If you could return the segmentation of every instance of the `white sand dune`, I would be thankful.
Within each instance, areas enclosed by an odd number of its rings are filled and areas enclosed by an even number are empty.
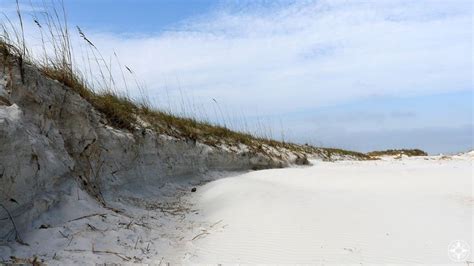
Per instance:
[[[439,159],[435,157],[397,160],[391,159],[367,162],[315,162],[313,167],[258,171],[214,181],[200,188],[189,200],[196,201],[204,227],[193,231],[187,246],[188,251],[187,261],[194,263],[347,263],[421,263],[425,264],[442,263],[455,263],[449,258],[448,245],[455,240],[463,240],[472,247],[473,241],[473,171],[472,158],[465,156]],[[471,255],[463,261],[474,261]]]

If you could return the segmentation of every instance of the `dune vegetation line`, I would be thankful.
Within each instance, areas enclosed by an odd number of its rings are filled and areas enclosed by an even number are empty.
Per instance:
[[[126,65],[122,65],[118,56],[115,52],[113,58],[105,58],[94,43],[79,26],[71,27],[68,23],[67,13],[63,3],[52,1],[50,6],[44,3],[39,7],[31,6],[31,10],[26,17],[18,0],[16,0],[16,18],[9,18],[5,13],[0,23],[0,50],[6,63],[6,56],[12,56],[17,57],[21,64],[32,64],[46,76],[72,89],[85,99],[100,112],[104,114],[110,124],[117,128],[132,131],[144,126],[153,129],[157,132],[180,138],[190,139],[214,146],[221,143],[232,144],[244,144],[256,151],[262,151],[262,145],[278,148],[285,148],[296,152],[313,153],[323,153],[330,157],[337,154],[355,156],[361,159],[370,159],[366,154],[333,148],[315,148],[309,145],[302,145],[286,142],[282,133],[282,140],[278,141],[274,139],[270,129],[263,125],[259,125],[260,131],[257,135],[249,129],[245,132],[229,128],[226,123],[212,122],[197,115],[197,111],[179,115],[171,111],[158,108],[152,104],[146,92],[146,87],[139,79],[131,67]],[[31,18],[40,39],[40,48],[32,50],[25,36],[25,22],[26,18]],[[85,49],[81,50],[81,54],[74,50],[73,41],[77,39],[83,42]],[[188,101],[181,101],[184,110],[193,110],[192,104]],[[216,100],[217,107],[216,114],[222,116],[222,121],[226,121],[224,113]],[[134,83],[134,90],[138,91],[139,97],[132,96],[130,92],[132,87],[130,80]],[[115,68],[119,68],[120,78],[116,78],[113,73]],[[265,128],[271,133],[265,133]]]

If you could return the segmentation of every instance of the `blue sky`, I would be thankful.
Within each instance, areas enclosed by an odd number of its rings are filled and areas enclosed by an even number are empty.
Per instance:
[[[133,68],[141,81],[146,84],[148,96],[156,106],[224,123],[233,128],[250,130],[259,134],[298,142],[368,151],[377,149],[418,147],[433,153],[448,153],[472,149],[473,122],[472,115],[473,94],[472,1],[452,0],[409,1],[405,0],[369,1],[324,0],[316,1],[235,1],[180,0],[176,1],[65,0],[70,25],[79,25],[101,50],[106,58],[115,52],[119,55],[121,62]],[[12,11],[12,0],[1,0],[4,12]],[[75,51],[83,51],[84,45],[77,39]],[[131,94],[138,95],[137,89],[129,88]]]
[[[80,25],[84,27],[104,31],[113,32],[118,34],[127,33],[139,33],[148,34],[159,33],[166,30],[174,28],[175,24],[192,17],[201,15],[211,11],[219,5],[216,1],[206,0],[167,0],[163,1],[149,0],[123,0],[119,1],[115,0],[66,0],[65,3],[71,23]]]

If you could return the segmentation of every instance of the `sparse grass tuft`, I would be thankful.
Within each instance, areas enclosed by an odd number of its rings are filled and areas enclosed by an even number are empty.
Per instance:
[[[113,126],[124,129],[133,130],[136,122],[136,118],[135,114],[138,109],[137,105],[135,104],[129,99],[125,97],[121,97],[112,93],[105,93],[101,94],[97,94],[93,98],[89,100],[95,108],[106,116],[108,120]]]

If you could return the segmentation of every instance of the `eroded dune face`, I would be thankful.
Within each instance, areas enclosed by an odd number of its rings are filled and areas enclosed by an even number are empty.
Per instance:
[[[160,184],[184,177],[195,178],[208,170],[242,170],[254,168],[266,168],[287,165],[293,159],[290,155],[277,158],[249,152],[246,148],[213,147],[194,141],[159,134],[145,127],[132,132],[110,127],[102,114],[95,110],[90,104],[71,89],[42,75],[39,70],[29,65],[20,65],[14,58],[2,57],[0,66],[0,200],[8,209],[17,214],[43,206],[36,214],[30,213],[35,216],[54,202],[53,198],[40,196],[55,191],[58,186],[65,182],[77,182],[79,186],[101,201],[109,199],[114,200],[123,187],[132,183],[143,184],[148,182]],[[22,225],[20,217],[17,224]]]
[[[130,131],[111,127],[103,114],[94,109],[92,105],[73,90],[44,76],[36,67],[26,64],[20,64],[16,57],[0,54],[0,205],[0,242],[13,245],[32,239],[39,226],[38,217],[55,208],[75,208],[75,205],[65,206],[64,201],[71,202],[75,194],[87,193],[99,208],[122,213],[130,212],[127,217],[133,217],[133,207],[148,212],[150,207],[166,203],[168,199],[180,193],[175,189],[193,182],[198,183],[204,181],[203,175],[210,171],[237,171],[287,166],[292,163],[298,163],[299,156],[288,149],[265,154],[251,151],[244,145],[207,145],[198,141],[158,133],[145,125],[137,124],[136,130]],[[56,226],[62,226],[72,215],[66,218],[55,220]],[[26,256],[34,255],[34,247],[22,253]],[[14,253],[2,251],[0,255],[7,258]],[[22,241],[15,241],[18,235],[22,235]]]
[[[307,264],[332,263],[400,263],[441,264],[455,263],[450,256],[448,245],[455,240],[462,240],[472,247],[473,203],[473,162],[471,156],[464,156],[391,159],[369,162],[341,162],[335,163],[315,162],[311,168],[266,170],[211,182],[203,187],[192,198],[202,210],[200,218],[209,224],[192,233],[198,238],[189,244],[189,261],[195,263],[303,263]],[[465,257],[463,261],[473,261],[472,256]]]

